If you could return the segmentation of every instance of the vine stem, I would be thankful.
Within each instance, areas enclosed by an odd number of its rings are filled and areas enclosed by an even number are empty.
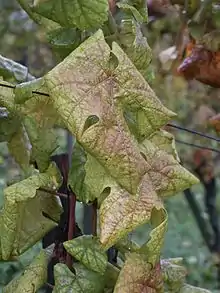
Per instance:
[[[54,195],[59,197],[68,198],[68,196],[66,194],[51,190],[44,188],[39,188],[38,190],[49,193],[49,194]]]
[[[49,288],[54,289],[54,286],[52,284],[48,283],[45,284],[49,287]]]
[[[69,214],[68,225],[68,240],[72,240],[73,239],[76,232],[75,230],[76,224],[75,217],[76,199],[76,195],[72,192],[71,188],[68,188],[68,200],[69,198],[68,205]],[[72,159],[73,141],[73,137],[72,135],[68,130],[67,135],[67,149],[68,153],[69,169],[70,171]],[[68,269],[72,270],[72,266],[73,262],[72,256],[68,253],[67,252],[66,259],[66,265],[70,268]]]
[[[92,206],[92,234],[95,236],[97,236],[97,201],[95,201]]]
[[[68,229],[68,240],[74,239],[73,238],[74,236],[76,231],[75,230],[76,225],[75,218],[76,199],[76,198],[75,194],[71,191],[69,193],[69,219],[68,224],[69,222]],[[72,262],[73,264],[72,256],[68,253],[67,252],[66,260],[66,264],[72,271]]]

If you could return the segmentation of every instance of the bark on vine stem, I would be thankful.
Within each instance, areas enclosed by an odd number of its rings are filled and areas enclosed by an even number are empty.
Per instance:
[[[75,229],[76,225],[75,215],[76,201],[76,197],[75,195],[72,191],[70,187],[68,187],[68,240],[69,240],[73,239],[76,233]],[[73,147],[73,137],[72,135],[68,130],[67,135],[67,145],[69,169],[71,168],[72,157]],[[71,255],[67,252],[66,259],[66,265],[72,270],[73,259]]]

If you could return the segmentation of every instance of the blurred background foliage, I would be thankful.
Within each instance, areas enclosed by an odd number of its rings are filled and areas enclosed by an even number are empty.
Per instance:
[[[173,69],[182,62],[183,54],[180,48],[187,38],[184,25],[187,23],[193,36],[199,37],[204,35],[204,23],[210,22],[209,16],[210,6],[197,8],[199,1],[186,1],[190,4],[185,11],[182,6],[182,19],[178,10],[170,4],[178,4],[184,6],[185,1],[171,1],[154,0],[148,1],[149,9],[149,23],[147,29],[148,42],[153,52],[153,60],[150,66],[149,82],[158,96],[166,106],[178,114],[175,122],[183,126],[217,135],[214,130],[207,122],[209,118],[220,111],[219,89],[211,87],[195,80],[189,81],[174,73]],[[213,290],[217,287],[217,272],[213,262],[211,254],[205,244],[184,195],[180,193],[165,202],[169,216],[169,224],[162,257],[183,257],[188,271],[188,280],[190,284]],[[51,69],[56,63],[56,58],[51,47],[48,42],[43,31],[37,26],[19,6],[15,0],[0,0],[0,54],[28,67],[29,73],[37,77],[41,76]],[[17,262],[0,262],[0,290],[6,284],[28,264],[40,249],[41,244],[39,243],[19,258]],[[0,143],[0,208],[3,202],[3,189],[8,183],[19,175],[19,170],[13,160],[9,155],[6,143]],[[176,138],[182,141],[192,143],[199,143],[217,148],[217,142],[199,138],[189,133],[171,129]],[[192,156],[196,149],[177,142],[177,148],[182,162],[188,169],[194,170]],[[207,219],[204,204],[204,191],[202,185],[196,185],[193,190],[202,212],[202,216]],[[131,239],[141,244],[149,233],[149,227],[144,225],[131,234]],[[204,4],[212,2],[216,9],[212,12],[213,20],[217,29],[220,24],[220,10],[217,1],[200,1]],[[218,169],[219,161],[215,159],[215,175],[217,179],[218,193],[216,205],[220,215],[220,181],[218,177]],[[60,148],[56,151],[60,153],[66,151],[66,136],[62,130],[57,130],[60,135]],[[78,203],[77,214],[78,222],[82,227],[82,207]],[[65,44],[65,34],[62,40]],[[54,39],[50,44],[56,43]],[[73,48],[69,46],[67,51]]]

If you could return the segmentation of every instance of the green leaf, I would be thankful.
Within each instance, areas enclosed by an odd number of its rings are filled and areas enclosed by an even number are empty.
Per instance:
[[[125,13],[133,15],[133,17],[134,17],[136,21],[141,22],[147,21],[147,15],[146,15],[143,17],[135,7],[130,5],[126,3],[117,3],[117,6],[125,12]]]
[[[114,181],[107,175],[102,165],[100,165],[98,161],[93,157],[85,152],[85,151],[77,142],[74,147],[74,150],[72,158],[72,162],[70,171],[69,176],[69,181],[68,183],[74,191],[76,195],[78,201],[86,203],[92,202],[101,195],[106,186],[114,185]]]
[[[35,292],[46,283],[47,279],[47,270],[48,260],[49,256],[48,256],[46,251],[42,250],[40,253],[34,260],[25,270],[21,276],[14,279],[6,286],[3,289],[3,293],[33,293]]]
[[[75,28],[59,28],[48,33],[47,37],[49,42],[52,46],[55,52],[57,52],[62,59],[66,57],[66,56],[80,45],[81,41],[81,32]]]
[[[23,127],[21,126],[8,141],[8,147],[9,151],[14,158],[15,160],[23,170],[27,170],[29,168],[30,158],[30,151],[29,142],[27,136]]]
[[[77,27],[82,30],[92,28],[97,28],[101,25],[107,20],[108,14],[108,0],[79,0],[73,1],[67,0],[69,1],[59,0],[46,0],[48,1],[40,0],[34,0],[33,10],[36,12],[60,24],[65,27]]]
[[[120,270],[116,267],[110,263],[109,264],[108,262],[107,267],[105,274],[105,291],[106,289],[105,293],[108,289],[110,290],[114,290],[112,289],[114,288],[120,272]],[[109,291],[111,292],[113,291]]]
[[[41,78],[32,82],[24,83],[16,86],[15,93],[15,100],[17,104],[17,110],[23,118],[23,122],[29,138],[30,142],[32,146],[32,160],[36,161],[40,171],[43,172],[47,169],[50,163],[50,157],[55,150],[58,146],[58,142],[56,132],[55,134],[54,124],[59,122],[59,120],[55,110],[50,96],[47,96],[33,93],[37,87],[41,92],[46,93]]]
[[[11,115],[6,112],[5,115],[3,112],[2,115],[0,117],[0,141],[2,142],[11,140],[12,138],[20,128],[21,126],[21,122],[17,116]]]
[[[194,39],[199,40],[202,38],[205,32],[205,27],[200,24],[196,23],[198,22],[191,21],[188,26],[190,34]]]
[[[14,61],[4,57],[0,55],[0,76],[2,76],[7,80],[19,82],[27,81],[36,79],[29,73],[28,72],[28,68]]]
[[[151,231],[150,236],[150,240],[146,242],[146,243],[142,245],[138,252],[144,254],[145,256],[145,260],[153,266],[155,266],[159,261],[160,257],[160,253],[164,240],[165,235],[167,228],[167,224],[168,216],[165,210],[162,210],[158,211],[154,208],[152,211],[151,217],[151,221],[155,228]]]
[[[34,175],[24,180],[10,186],[4,190],[4,204],[1,215],[1,231],[0,235],[1,241],[2,257],[5,261],[12,256],[18,256],[38,241],[49,231],[56,226],[55,220],[58,218],[61,213],[61,208],[55,196],[42,192],[36,192],[41,187],[52,189],[57,189],[62,181],[60,175],[54,164],[51,164],[47,172]]]
[[[66,293],[72,292],[77,293],[101,293],[103,292],[104,284],[104,278],[99,274],[93,271],[87,269],[82,265],[77,263],[73,265],[76,272],[76,275],[73,274],[65,264],[56,264],[54,268],[55,283],[55,287],[54,288],[53,293],[61,293],[59,292]]]
[[[105,272],[107,265],[107,256],[106,252],[102,250],[99,240],[97,237],[84,235],[76,238],[72,240],[65,242],[64,241],[64,246],[68,253],[70,254],[78,260],[89,269],[99,273],[103,275]]]
[[[163,290],[162,273],[161,275],[160,263],[153,267],[143,259],[143,257],[137,253],[128,254],[126,261],[119,275],[114,291],[114,293],[121,293],[119,292],[128,293],[132,292],[134,293],[151,292],[155,292],[160,293],[164,292]]]
[[[28,117],[25,117],[24,124],[29,138],[32,145],[32,155],[31,153],[32,160],[37,162],[38,169],[42,172],[44,172],[48,167],[50,163],[50,158],[53,152],[57,149],[58,145],[57,136],[54,129],[50,128],[45,128],[40,125],[35,119],[30,116],[26,116]]]
[[[117,6],[121,9],[127,14],[132,14],[136,21],[140,22],[148,22],[148,17],[147,4],[145,0],[125,0],[121,2],[123,3],[117,3]]]
[[[136,67],[146,79],[148,79],[147,78],[149,74],[148,70],[147,70],[152,58],[152,53],[147,41],[146,37],[144,37],[139,24],[136,22],[130,19],[123,21],[120,27],[120,30],[119,43],[122,48],[131,60]]]

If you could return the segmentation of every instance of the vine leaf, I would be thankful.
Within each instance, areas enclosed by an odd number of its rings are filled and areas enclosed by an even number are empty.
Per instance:
[[[160,149],[173,156],[176,161],[180,162],[180,161],[175,145],[175,141],[174,136],[170,133],[166,131],[162,130],[155,132],[151,135],[149,136],[149,140]]]
[[[25,132],[25,130],[21,122],[21,119],[16,115],[8,113],[8,111],[3,111],[5,112],[0,113],[0,140],[1,142],[5,141],[7,142],[9,151],[16,161],[24,171],[28,169],[29,167],[30,150],[28,138]]]
[[[150,166],[147,172],[151,179],[154,189],[160,197],[165,197],[170,196],[175,193],[186,189],[190,185],[196,184],[200,181],[184,168],[175,160],[173,156],[168,154],[152,143],[148,140],[144,140],[140,145],[140,149],[146,161]]]
[[[117,7],[124,11],[125,13],[130,14],[134,17],[136,21],[141,23],[145,21],[147,21],[147,8],[146,11],[143,15],[133,6],[126,3],[116,3]]]
[[[141,73],[145,78],[147,81],[148,73],[149,75],[148,69],[148,65],[150,64],[152,57],[152,53],[147,41],[146,37],[144,37],[141,31],[140,25],[132,19],[128,19],[123,21],[120,28],[120,32],[119,43],[122,48],[131,60],[136,67]]]
[[[57,53],[62,59],[64,58],[71,52],[79,46],[81,42],[81,33],[78,29],[74,28],[64,28],[62,27],[55,30],[51,31],[47,34],[47,38],[49,42],[53,48],[56,54]]]
[[[1,214],[1,234],[0,232],[2,255],[2,259],[7,260],[12,256],[16,256],[21,254],[38,241],[49,231],[57,225],[55,221],[61,213],[61,208],[56,198],[52,195],[47,194],[40,192],[38,195],[37,191],[40,187],[44,187],[54,189],[58,188],[61,182],[60,174],[54,164],[51,164],[47,171],[48,172],[32,175],[31,177],[7,187],[4,191],[4,205]]]
[[[138,111],[140,109],[144,112],[149,122],[148,126],[145,132],[152,133],[156,129],[168,121],[174,114],[163,106],[157,98],[152,90],[128,58],[117,44],[113,43],[112,56],[111,50],[105,41],[102,31],[100,30],[88,39],[73,52],[62,62],[47,74],[44,79],[53,100],[56,108],[66,125],[86,151],[96,158],[98,162],[106,168],[111,176],[117,180],[119,184],[132,193],[136,192],[139,182],[147,167],[137,148],[137,144],[130,134],[126,123],[123,116],[123,110],[128,106]],[[96,116],[98,121],[87,128],[83,128],[90,116]],[[119,62],[118,66],[114,69],[115,63]],[[158,119],[154,118],[156,114]]]
[[[175,262],[175,259],[164,259],[162,260],[161,261],[161,268],[163,273],[163,277],[164,281],[167,285],[170,290],[175,292],[179,292],[180,288],[183,286],[187,272],[186,268],[178,263]]]
[[[127,253],[127,258],[124,266],[119,276],[115,289],[114,293],[121,292],[163,292],[163,276],[161,271],[160,262],[160,253],[164,238],[165,233],[167,228],[167,214],[164,209],[159,211],[153,208],[151,218],[152,223],[155,227],[150,234],[150,240],[145,244],[141,246],[137,252]]]
[[[30,158],[30,148],[28,138],[25,132],[25,131],[24,127],[21,126],[12,136],[8,142],[8,147],[9,151],[14,158],[15,160],[23,170],[28,170],[29,166]]]
[[[16,133],[16,131],[19,131],[21,124],[18,117],[13,115],[8,114],[8,112],[4,113],[0,113],[2,114],[0,117],[0,141],[2,142],[11,140],[12,138]]]
[[[105,274],[105,293],[108,289],[111,292],[113,292],[113,290],[117,281],[120,271],[118,268],[110,263],[109,264],[108,262],[107,267]]]
[[[40,125],[33,117],[29,116],[28,116],[24,118],[24,124],[30,141],[32,146],[32,151],[31,155],[32,161],[36,161],[37,163],[38,169],[42,172],[44,172],[48,167],[50,163],[50,157],[55,150],[57,149],[58,145],[58,141],[57,136],[54,129],[52,129],[52,127],[45,128]]]
[[[108,0],[80,0],[74,1],[67,0],[69,1],[59,0],[46,0],[48,1],[40,0],[34,0],[33,10],[38,13],[45,17],[54,21],[65,27],[77,27],[82,30],[93,28],[96,28],[103,24],[107,19],[109,6],[108,5]]]
[[[3,293],[33,293],[35,292],[46,283],[47,279],[47,270],[48,260],[50,256],[48,254],[45,250],[42,250],[39,254],[34,260],[25,270],[22,275],[18,277],[13,279],[8,285],[3,288]]]
[[[114,291],[114,293],[121,293],[119,292],[128,293],[132,292],[135,293],[150,292],[154,293],[155,292],[160,293],[164,292],[163,289],[163,282],[161,270],[159,262],[155,267],[152,268],[151,264],[147,263],[142,256],[137,253],[132,252],[134,253],[128,254],[126,261],[119,275]]]
[[[55,150],[58,146],[57,136],[53,128],[55,123],[60,123],[56,113],[52,102],[50,97],[36,94],[33,93],[34,89],[39,86],[44,93],[44,89],[41,84],[41,80],[34,80],[34,81],[17,85],[15,91],[15,96],[16,108],[19,112],[23,119],[23,123],[27,132],[30,142],[32,146],[32,150],[31,154],[32,160],[37,162],[38,169],[43,172],[47,169],[50,163],[50,157]]]
[[[69,177],[69,184],[76,194],[77,199],[81,202],[87,203],[92,202],[101,195],[106,186],[111,186],[116,185],[114,181],[106,172],[104,168],[96,159],[96,158],[86,153],[84,149],[77,142],[74,147],[74,154],[72,157],[72,162]]]
[[[5,86],[1,86],[0,97],[0,106],[3,107],[7,108],[9,111],[13,109],[14,109],[14,92],[13,85],[10,83],[3,81],[0,77],[0,81],[2,85],[6,85]]]
[[[116,187],[113,187],[109,196],[105,199],[101,205],[100,212],[100,241],[106,248],[110,247],[121,238],[138,226],[150,220],[151,211],[154,206],[159,209],[163,208],[163,203],[158,197],[156,193],[153,188],[151,181],[148,174],[145,174],[141,183],[139,186],[139,192],[135,195],[131,195],[124,190]]]
[[[106,252],[102,250],[99,240],[97,237],[84,235],[76,238],[72,240],[65,242],[64,241],[64,246],[68,253],[78,260],[89,269],[99,273],[103,275],[105,272],[107,265],[107,256]]]
[[[99,274],[93,271],[91,271],[87,269],[82,265],[78,263],[74,264],[74,268],[76,272],[76,275],[73,274],[65,264],[55,264],[54,270],[55,282],[55,286],[53,292],[53,293],[57,293],[61,292],[66,293],[70,292],[83,293],[102,293],[104,288],[104,278]]]
[[[174,193],[178,190],[183,190],[190,184],[198,182],[199,181],[177,163],[172,156],[166,153],[155,146],[149,141],[145,141],[142,148],[144,156],[150,167],[147,173],[144,175],[140,184],[136,195],[131,195],[124,190],[116,187],[111,187],[111,192],[101,205],[100,212],[100,239],[102,244],[107,247],[111,246],[127,233],[131,231],[138,226],[150,220],[151,212],[154,207],[158,210],[163,209],[162,198],[170,195]]]
[[[158,210],[154,209],[152,211],[151,217],[151,221],[154,226],[155,226],[153,230],[151,231],[150,235],[150,239],[146,243],[141,246],[138,252],[145,255],[145,260],[149,263],[154,267],[160,260],[160,253],[164,240],[165,234],[167,229],[167,225],[168,217],[167,213],[165,210],[161,210],[157,211]]]

